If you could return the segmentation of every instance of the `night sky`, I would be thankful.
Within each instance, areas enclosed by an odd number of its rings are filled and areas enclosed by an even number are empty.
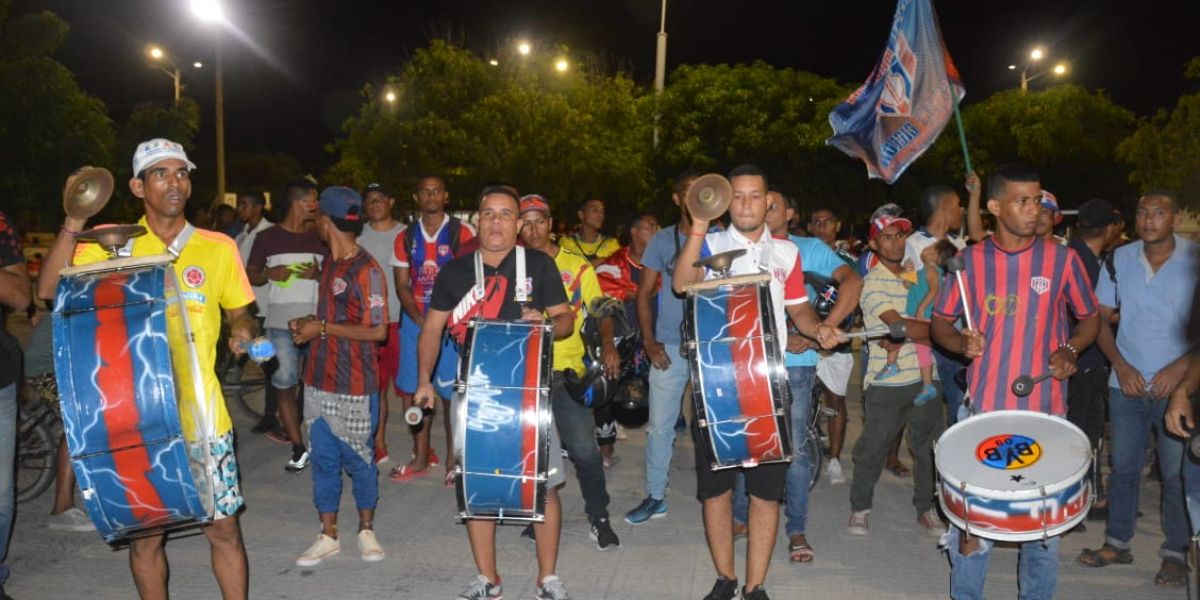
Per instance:
[[[516,0],[487,2],[450,0],[225,0],[227,16],[243,36],[224,34],[227,151],[281,151],[299,158],[306,169],[319,173],[334,160],[323,148],[338,135],[341,122],[361,105],[360,88],[399,70],[411,53],[435,37],[446,37],[482,55],[493,55],[523,37],[550,48],[559,44],[623,67],[648,86],[652,79],[660,0]],[[1142,116],[1173,106],[1178,95],[1200,87],[1182,78],[1185,61],[1200,54],[1200,2],[1193,0],[1004,1],[942,0],[935,2],[948,48],[964,77],[968,103],[1017,84],[1017,75],[1006,66],[1021,61],[1036,43],[1047,47],[1050,64],[1063,59],[1071,64],[1070,80],[1091,89],[1101,89]],[[777,66],[806,70],[856,85],[865,78],[885,44],[895,6],[895,0],[670,0],[668,7],[668,70],[682,63],[737,63],[761,59]],[[151,42],[161,44],[185,70],[186,94],[200,102],[205,120],[198,144],[211,149],[213,121],[213,32],[190,16],[186,0],[16,0],[14,14],[49,8],[71,24],[72,33],[58,57],[75,73],[83,88],[105,100],[114,119],[123,120],[136,104],[148,101],[170,103],[172,90],[169,77],[148,67],[143,49]],[[206,63],[201,71],[187,72],[194,59]],[[1033,83],[1035,88],[1049,82],[1049,75]]]

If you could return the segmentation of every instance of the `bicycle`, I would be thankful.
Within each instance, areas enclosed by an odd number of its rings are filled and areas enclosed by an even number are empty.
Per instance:
[[[837,416],[837,411],[824,405],[824,385],[817,377],[812,392],[812,408],[807,427],[806,443],[812,466],[810,474],[809,489],[814,489],[823,471],[827,460],[826,456],[829,446],[829,439],[824,430],[825,423],[831,418]]]
[[[49,488],[56,476],[56,460],[61,424],[56,413],[46,402],[32,400],[22,402],[18,408],[18,424],[16,444],[16,457],[17,467],[14,484],[17,502],[21,503],[36,499]]]

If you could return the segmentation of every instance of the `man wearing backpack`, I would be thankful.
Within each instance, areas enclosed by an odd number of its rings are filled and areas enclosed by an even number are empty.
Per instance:
[[[402,309],[402,322],[400,330],[400,359],[396,387],[402,399],[404,411],[412,406],[412,396],[420,384],[417,374],[417,341],[437,275],[443,266],[458,254],[461,248],[475,237],[475,229],[445,212],[449,196],[444,180],[438,175],[421,177],[412,196],[420,211],[419,220],[397,236],[392,259],[397,293]],[[412,461],[393,468],[390,476],[393,481],[402,482],[428,474],[431,467],[439,463],[436,453],[430,451],[430,416],[413,429],[414,444]],[[447,451],[446,483],[452,482],[453,456],[450,444],[450,421],[446,415]],[[457,362],[457,356],[448,356],[445,344],[439,366],[449,359],[450,366]]]

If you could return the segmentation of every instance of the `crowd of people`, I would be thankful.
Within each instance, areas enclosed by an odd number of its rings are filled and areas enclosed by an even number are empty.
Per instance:
[[[288,445],[287,472],[311,471],[320,532],[295,562],[311,568],[341,550],[338,511],[345,472],[359,513],[355,539],[363,561],[381,561],[387,554],[372,530],[382,463],[395,462],[386,478],[399,485],[436,473],[454,487],[453,390],[467,325],[473,318],[545,321],[554,333],[549,472],[544,519],[523,532],[537,544],[537,599],[570,598],[557,569],[564,457],[574,464],[592,538],[600,552],[621,546],[611,522],[605,471],[614,461],[619,428],[611,410],[578,401],[572,384],[591,368],[613,381],[630,361],[642,361],[648,404],[642,501],[624,509],[624,522],[638,526],[666,516],[675,436],[688,431],[699,440],[699,419],[685,420],[691,374],[683,330],[686,288],[716,275],[696,260],[730,250],[746,250],[729,267],[728,275],[770,273],[771,320],[787,334],[784,352],[792,460],[712,471],[702,443],[695,444],[697,489],[716,580],[705,600],[763,600],[782,504],[790,563],[812,563],[818,552],[806,529],[813,456],[805,439],[817,389],[835,415],[828,421],[827,482],[848,485],[847,532],[869,537],[875,486],[885,469],[912,480],[916,530],[939,537],[949,560],[952,598],[982,598],[992,542],[948,524],[938,510],[932,445],[946,428],[977,414],[1018,408],[1066,418],[1082,429],[1112,473],[1090,516],[1106,522],[1102,545],[1076,558],[1092,567],[1130,563],[1145,458],[1152,436],[1163,493],[1160,587],[1184,587],[1190,532],[1200,530],[1200,467],[1185,458],[1184,440],[1195,423],[1189,396],[1200,387],[1193,315],[1200,256],[1195,243],[1175,233],[1183,215],[1170,191],[1150,190],[1137,203],[1132,242],[1124,243],[1125,220],[1109,202],[1098,198],[1081,204],[1069,241],[1057,236],[1064,215],[1033,169],[1017,163],[998,167],[986,179],[966,177],[967,204],[952,186],[929,186],[919,200],[919,220],[892,203],[877,208],[867,224],[865,243],[846,239],[841,209],[833,205],[801,208],[759,168],[745,164],[728,173],[733,197],[724,219],[698,219],[683,201],[699,174],[688,170],[673,180],[674,222],[663,227],[652,213],[620,215],[618,236],[607,236],[605,202],[591,197],[577,206],[578,229],[555,228],[551,199],[497,184],[460,203],[475,210],[468,221],[450,215],[446,178],[430,174],[415,179],[412,222],[398,219],[400,194],[373,182],[360,190],[298,178],[286,183],[269,220],[263,193],[238,193],[236,210],[205,224],[188,222],[191,164],[181,146],[160,138],[139,145],[130,190],[144,201],[146,234],[132,242],[133,257],[177,249],[176,273],[200,266],[205,276],[185,301],[201,355],[207,397],[190,399],[216,414],[216,519],[203,529],[213,548],[213,570],[224,597],[246,597],[249,567],[237,518],[243,508],[230,420],[214,367],[218,342],[238,356],[261,331],[274,345],[263,417],[251,430]],[[52,300],[61,268],[105,259],[104,251],[74,239],[87,223],[67,217],[31,290],[13,230],[0,219],[0,304],[23,311],[35,297]],[[466,531],[478,575],[457,598],[477,600],[502,597],[493,520],[466,519]],[[1060,536],[1021,544],[1019,581],[1023,598],[1051,598],[1056,591]],[[168,568],[162,533],[132,540],[129,563],[139,595],[165,598]],[[50,328],[40,323],[26,349],[25,378],[47,401],[56,402]],[[61,443],[52,529],[92,530],[88,516],[75,507],[66,445]],[[11,431],[20,372],[0,354],[0,421]],[[851,447],[852,466],[843,464],[849,395],[861,388],[864,426]],[[903,324],[907,337],[870,339],[858,358],[844,332]],[[0,487],[11,489],[12,433],[0,435]],[[386,427],[393,396],[400,411],[422,410],[400,436]],[[1051,375],[1022,397],[1009,391],[1011,382],[1031,369]],[[12,512],[11,493],[0,495],[0,537],[7,541]],[[617,347],[614,334],[622,321],[632,329],[634,358]],[[590,317],[600,329],[597,357],[587,350],[582,329]],[[734,538],[748,538],[744,576],[735,572]],[[431,432],[440,412],[447,442],[442,457],[431,444]],[[607,297],[616,300],[619,314],[596,311]],[[961,286],[950,273],[952,260],[961,261]],[[850,383],[857,361],[862,386]]]

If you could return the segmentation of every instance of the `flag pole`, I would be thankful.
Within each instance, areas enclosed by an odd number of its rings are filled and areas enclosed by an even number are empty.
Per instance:
[[[968,175],[972,173],[973,169],[968,149],[965,135],[965,131],[961,115],[956,91],[952,83],[950,87],[953,109],[957,125],[960,142],[965,163],[966,171]]]

